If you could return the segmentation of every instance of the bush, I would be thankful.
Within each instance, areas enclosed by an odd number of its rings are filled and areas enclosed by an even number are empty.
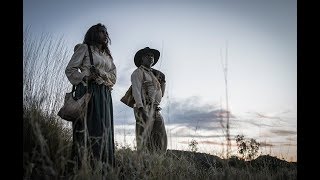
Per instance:
[[[245,139],[244,136],[245,135],[237,135],[236,137],[236,141],[238,148],[238,152],[242,158],[242,159],[247,160],[251,160],[256,156],[257,156],[259,149],[260,143],[259,143],[254,139],[253,138],[249,139]]]

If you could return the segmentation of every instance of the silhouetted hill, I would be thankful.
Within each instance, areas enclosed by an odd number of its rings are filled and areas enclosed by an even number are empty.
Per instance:
[[[197,168],[201,169],[220,168],[231,167],[241,169],[249,168],[253,170],[259,170],[266,169],[274,171],[281,169],[287,169],[296,170],[297,166],[297,162],[288,162],[272,156],[268,155],[262,155],[253,160],[249,161],[245,161],[238,158],[234,156],[228,159],[223,159],[217,156],[204,153],[192,152],[188,151],[172,150],[168,150],[166,155],[178,159],[183,158],[187,158],[191,163],[195,163]]]

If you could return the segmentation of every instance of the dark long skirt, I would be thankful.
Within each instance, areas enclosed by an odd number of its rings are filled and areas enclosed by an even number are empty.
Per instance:
[[[91,98],[88,104],[87,116],[86,121],[83,118],[73,122],[73,137],[72,156],[80,169],[81,165],[82,159],[84,156],[84,152],[85,148],[87,146],[90,163],[94,167],[95,163],[99,161],[106,165],[113,167],[115,166],[114,147],[114,138],[113,115],[113,108],[112,101],[111,92],[107,86],[103,85],[99,85],[95,83],[90,83],[88,88],[81,83],[76,86],[75,95],[76,98],[82,97],[88,89],[92,94]],[[87,129],[87,134],[85,134],[85,126],[84,121],[86,123]],[[85,144],[85,138],[87,143]]]

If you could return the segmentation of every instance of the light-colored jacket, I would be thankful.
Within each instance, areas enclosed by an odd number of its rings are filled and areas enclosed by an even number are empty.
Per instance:
[[[83,81],[83,76],[90,76],[90,70],[91,64],[88,50],[88,46],[85,44],[79,44],[75,46],[75,51],[70,60],[65,70],[66,75],[71,84],[76,85]],[[99,74],[99,77],[95,81],[99,84],[104,84],[109,87],[113,87],[116,82],[116,67],[113,62],[112,58],[104,52],[100,52],[98,48],[94,46],[90,46],[92,51],[93,63]]]
[[[162,96],[162,93],[159,81],[157,79],[154,75],[150,69],[143,67],[145,66],[141,66],[135,70],[132,74],[131,76],[132,90],[132,94],[135,100],[135,107],[139,108],[140,107],[144,107],[147,102],[152,103],[156,106],[160,104]]]

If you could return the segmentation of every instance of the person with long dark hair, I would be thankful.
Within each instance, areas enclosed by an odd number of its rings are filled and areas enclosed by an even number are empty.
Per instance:
[[[116,68],[108,45],[112,43],[106,27],[103,24],[99,23],[89,28],[85,35],[83,43],[75,45],[74,52],[65,70],[66,75],[71,84],[75,86],[75,99],[81,98],[88,90],[91,94],[91,98],[88,104],[84,117],[72,122],[73,134],[72,155],[72,159],[77,168],[79,169],[85,160],[89,160],[91,167],[95,168],[98,162],[103,167],[115,167],[114,146],[113,106],[111,92],[117,78],[116,73]],[[90,61],[90,50],[92,55],[92,65]]]

